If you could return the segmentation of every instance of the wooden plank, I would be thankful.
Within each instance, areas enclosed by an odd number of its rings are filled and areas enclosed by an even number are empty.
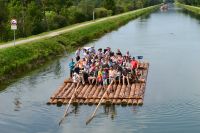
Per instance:
[[[134,97],[136,84],[132,84],[131,86],[131,90],[129,94],[129,98],[130,98],[132,99],[128,99],[128,105],[132,105],[133,103],[133,99]]]
[[[64,93],[68,88],[66,88],[70,85],[68,83],[58,94],[56,97],[57,98],[62,98],[62,97]]]
[[[114,97],[115,99],[118,98],[122,87],[122,85],[118,85],[117,88],[116,93],[115,91]]]
[[[135,93],[134,98],[139,98],[139,93],[141,85],[140,83],[136,83]]]
[[[70,87],[70,91],[66,97],[66,98],[71,99],[71,97],[73,93],[75,90],[75,88],[76,84],[74,84]]]
[[[67,89],[63,95],[64,100],[65,99],[70,91],[71,91],[72,88],[71,88],[73,85],[73,83],[68,83]]]
[[[95,85],[94,85],[88,95],[87,98],[91,99],[95,92],[99,86]]]
[[[112,100],[114,96],[114,94],[116,90],[116,85],[115,84],[110,86],[110,90],[108,90],[108,92],[105,98],[105,104],[107,105],[111,105],[112,104]]]
[[[66,94],[64,91],[62,96],[61,94],[61,99],[58,99],[57,104],[59,106],[60,106],[64,103],[64,99]],[[69,89],[65,90],[67,91],[65,92],[70,92],[68,91],[72,92],[75,86],[73,85],[75,84],[72,84]],[[82,86],[80,85],[78,89],[77,90]],[[71,89],[70,90],[70,88],[71,88]],[[71,93],[69,93],[69,94],[70,94]],[[71,97],[70,96],[70,98],[71,98]]]
[[[133,99],[128,99],[128,105],[132,105],[133,101]]]
[[[89,85],[88,89],[86,90],[84,96],[83,94],[83,98],[85,98],[86,99],[93,86],[94,85]]]
[[[118,85],[114,95],[114,99],[112,100],[112,104],[116,104],[117,103],[117,99],[119,96],[120,90],[121,92],[122,85]]]
[[[52,103],[54,99],[50,98],[48,102],[47,101],[47,105],[53,104]]]
[[[83,96],[88,88],[89,86],[87,83],[83,88],[81,92],[79,93],[77,98],[83,98]]]
[[[58,99],[53,99],[52,104],[57,104]]]
[[[94,94],[96,90],[100,88],[102,86],[98,86],[94,85],[94,87],[93,87],[91,92],[90,92],[88,97],[89,101],[88,99],[88,104],[90,105],[94,104],[93,97]]]
[[[64,104],[68,104],[68,103],[70,99],[64,99],[63,105]]]
[[[133,99],[132,101],[132,105],[137,105],[137,99]]]
[[[98,95],[103,87],[102,86],[98,86],[93,96],[91,97],[94,99],[98,98]]]
[[[143,99],[138,99],[137,103],[138,101],[137,105],[141,106],[142,104],[143,106]]]
[[[119,105],[121,104],[121,99],[117,99],[116,104]]]
[[[124,97],[126,85],[122,85],[122,89],[121,90],[118,98],[123,98]]]
[[[65,93],[65,92],[69,90],[69,88],[71,85],[71,83],[68,83],[65,87],[62,92],[60,92],[59,96],[56,97],[60,99],[57,100],[57,105],[60,106],[64,103]]]
[[[78,87],[73,100],[72,101],[73,106],[74,105],[78,105],[79,100],[77,99],[78,95],[84,87],[83,86],[81,83],[79,87]]]
[[[127,85],[125,89],[124,99],[122,100],[121,104],[123,105],[127,105],[128,103],[127,97],[128,99],[129,97],[129,95],[131,90],[131,86]]]
[[[80,99],[79,102],[80,105],[84,104],[85,99],[84,101],[84,99]]]
[[[100,86],[97,87],[95,92],[91,99],[90,98],[89,105],[95,104],[95,101],[99,93],[102,88],[101,84]]]
[[[56,89],[56,90],[51,97],[51,98],[55,98],[59,93],[67,84],[63,83],[60,87]]]

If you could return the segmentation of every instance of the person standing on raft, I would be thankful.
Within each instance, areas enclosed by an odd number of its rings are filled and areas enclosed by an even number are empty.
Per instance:
[[[78,62],[80,60],[81,48],[78,48],[75,53],[76,57],[76,61]]]
[[[132,57],[131,66],[132,71],[132,75],[134,75],[134,79],[137,80],[138,80],[137,77],[137,73],[138,65],[138,61],[134,59],[136,58],[134,57]]]
[[[73,60],[73,59],[72,57],[70,64],[69,62],[70,73],[70,77],[71,79],[74,71],[75,63]]]

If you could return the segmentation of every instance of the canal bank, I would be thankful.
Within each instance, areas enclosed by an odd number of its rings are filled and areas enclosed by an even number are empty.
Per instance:
[[[87,25],[62,34],[51,38],[43,39],[21,45],[18,45],[14,47],[4,48],[5,49],[0,49],[0,59],[1,57],[0,63],[2,67],[0,69],[0,82],[7,81],[10,79],[15,77],[15,75],[18,75],[22,73],[25,73],[39,66],[40,66],[49,60],[53,59],[56,56],[61,54],[65,51],[70,52],[74,50],[76,48],[83,45],[84,44],[109,32],[125,24],[131,20],[140,16],[147,13],[150,13],[155,10],[158,9],[159,5],[158,5],[146,8],[137,10],[111,17],[102,21],[98,21]]]
[[[200,14],[200,7],[193,6],[182,4],[178,2],[176,2],[176,5],[187,10],[197,14]]]

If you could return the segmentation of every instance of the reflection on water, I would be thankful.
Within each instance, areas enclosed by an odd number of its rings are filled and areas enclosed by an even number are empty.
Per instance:
[[[59,60],[54,64],[56,64],[54,68],[54,71],[55,75],[59,76],[60,74],[61,76],[61,65]],[[67,68],[67,65],[66,66]]]
[[[19,111],[21,107],[22,102],[21,104],[20,99],[21,98],[15,98],[14,101],[15,108],[14,111]]]
[[[117,113],[115,107],[115,105],[107,106],[105,104],[104,109],[104,113],[109,116],[110,114],[110,117],[113,121],[114,119],[117,114],[115,113]]]
[[[6,89],[0,93],[0,131],[3,133],[11,133],[15,132],[24,133],[64,133],[68,132],[73,133],[84,133],[93,132],[97,133],[108,132],[114,133],[129,132],[140,132],[157,133],[164,132],[169,133],[195,132],[199,132],[200,128],[200,76],[198,72],[200,65],[200,61],[198,57],[200,57],[200,29],[200,18],[190,13],[183,12],[182,9],[170,6],[168,12],[162,12],[158,11],[149,15],[130,22],[117,30],[107,34],[98,40],[87,45],[95,45],[96,48],[109,46],[116,51],[119,47],[124,54],[129,49],[132,56],[143,55],[144,59],[149,61],[150,65],[144,102],[142,107],[129,106],[125,107],[117,106],[100,106],[93,121],[89,125],[85,125],[86,120],[94,110],[96,106],[88,106],[84,105],[78,106],[70,106],[70,113],[63,124],[59,128],[58,123],[66,108],[66,106],[59,107],[46,105],[50,95],[62,84],[64,79],[69,76],[68,64],[73,55],[57,59],[30,74],[7,86],[1,87]]]
[[[198,21],[199,21],[200,24],[200,15],[197,14],[189,11],[187,10],[179,10],[178,12],[182,13],[188,17],[190,17],[196,19]]]

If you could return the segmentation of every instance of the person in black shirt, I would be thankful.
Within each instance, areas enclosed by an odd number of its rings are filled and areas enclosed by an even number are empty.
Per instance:
[[[122,54],[119,48],[116,53],[116,55],[118,55],[122,56]]]
[[[120,81],[119,82],[119,84],[121,84],[121,80],[122,72],[122,67],[118,65],[116,69],[117,71],[116,80]]]
[[[125,67],[122,72],[123,80],[123,85],[125,85],[125,79],[127,79],[127,82],[129,86],[130,84],[128,75],[128,71]]]
[[[80,73],[80,69],[78,65],[79,64],[76,64],[74,70],[75,73],[79,74]]]

